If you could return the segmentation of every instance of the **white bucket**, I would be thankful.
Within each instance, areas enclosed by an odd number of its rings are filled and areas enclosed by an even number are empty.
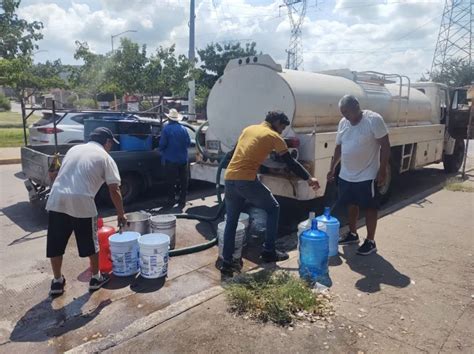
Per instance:
[[[243,246],[244,248],[247,244],[247,241],[249,233],[250,218],[248,213],[240,213],[238,222],[244,224],[245,228],[245,237],[243,242]],[[224,217],[226,222],[227,219],[227,214]]]
[[[243,223],[239,222],[237,225],[235,240],[235,249],[233,255],[233,259],[240,259],[242,255],[243,244],[245,237],[245,226]],[[224,236],[224,232],[226,223],[222,222],[218,224],[218,235],[219,257],[223,259]]]
[[[138,241],[140,252],[140,268],[141,276],[145,278],[152,279],[163,277],[167,275],[169,254],[170,237],[168,235],[160,233],[153,233],[141,236]]]
[[[155,215],[150,218],[151,230],[152,233],[158,233],[168,235],[170,238],[170,249],[174,249],[176,244],[176,222],[177,218],[173,215]]]
[[[124,231],[126,232],[113,234],[109,238],[111,257],[113,266],[112,270],[114,275],[119,276],[128,276],[136,274],[139,270],[139,252],[138,239],[141,235],[137,232],[129,231]]]

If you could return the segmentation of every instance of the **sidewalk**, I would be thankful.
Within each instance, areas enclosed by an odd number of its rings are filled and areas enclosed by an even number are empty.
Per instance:
[[[9,148],[0,148],[0,165],[12,164],[16,164],[21,163],[21,156],[20,147],[13,147]]]
[[[227,311],[224,294],[215,293],[200,305],[194,304],[190,309],[165,316],[144,319],[116,334],[111,338],[88,343],[76,348],[74,352],[107,350],[114,353],[151,352],[180,353],[187,352],[201,353],[242,352],[281,353],[305,353],[322,351],[337,352],[447,352],[473,352],[474,340],[472,334],[474,286],[472,280],[474,246],[472,236],[474,228],[474,193],[442,190],[384,217],[379,222],[377,236],[378,253],[366,257],[356,256],[354,246],[340,247],[340,257],[331,260],[330,273],[334,283],[331,292],[335,297],[336,317],[324,328],[299,325],[290,330],[269,324],[263,325],[235,317]],[[297,252],[292,252],[290,260],[279,265],[282,269],[297,272]],[[361,236],[365,237],[365,228],[359,231]],[[472,179],[463,183],[474,186]]]

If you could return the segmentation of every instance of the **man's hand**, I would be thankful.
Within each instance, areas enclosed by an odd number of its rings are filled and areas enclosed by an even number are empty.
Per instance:
[[[336,174],[334,170],[332,169],[328,172],[327,177],[327,181],[330,182],[334,181],[335,177],[335,173]]]
[[[307,182],[310,187],[315,191],[319,189],[320,187],[318,180],[315,178],[313,177],[309,179],[308,178]]]
[[[385,185],[386,184],[387,176],[387,169],[383,168],[385,169],[379,169],[376,179],[377,185],[380,187]]]
[[[125,215],[123,213],[122,215],[118,215],[117,218],[118,225],[119,229],[122,227],[126,226],[127,222],[127,219]]]

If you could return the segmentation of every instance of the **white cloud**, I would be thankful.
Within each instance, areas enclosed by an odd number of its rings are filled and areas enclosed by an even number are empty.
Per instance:
[[[324,2],[316,8],[310,1],[303,29],[304,69],[313,71],[345,67],[358,70],[373,70],[404,73],[416,79],[430,67],[444,1],[439,0],[338,0],[333,3]],[[19,15],[29,20],[39,20],[44,22],[44,40],[39,43],[42,50],[49,50],[37,58],[60,58],[66,63],[75,63],[73,56],[75,40],[87,41],[96,52],[104,53],[110,50],[110,36],[131,29],[138,31],[124,35],[141,44],[147,44],[150,52],[160,45],[176,44],[178,52],[187,54],[189,5],[189,0],[109,0],[93,1],[89,0],[51,1],[24,0]],[[245,41],[252,40],[257,42],[257,49],[270,54],[278,61],[284,64],[290,33],[290,26],[285,8],[279,8],[282,0],[196,0],[196,46],[200,49],[210,42],[238,40]],[[117,37],[114,44],[120,45]]]

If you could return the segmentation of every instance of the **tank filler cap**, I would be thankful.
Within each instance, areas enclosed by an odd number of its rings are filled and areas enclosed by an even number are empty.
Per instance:
[[[265,66],[279,72],[282,72],[282,66],[276,63],[270,55],[266,54],[263,55],[233,59],[229,61],[224,71],[224,72],[246,65],[256,65]]]

